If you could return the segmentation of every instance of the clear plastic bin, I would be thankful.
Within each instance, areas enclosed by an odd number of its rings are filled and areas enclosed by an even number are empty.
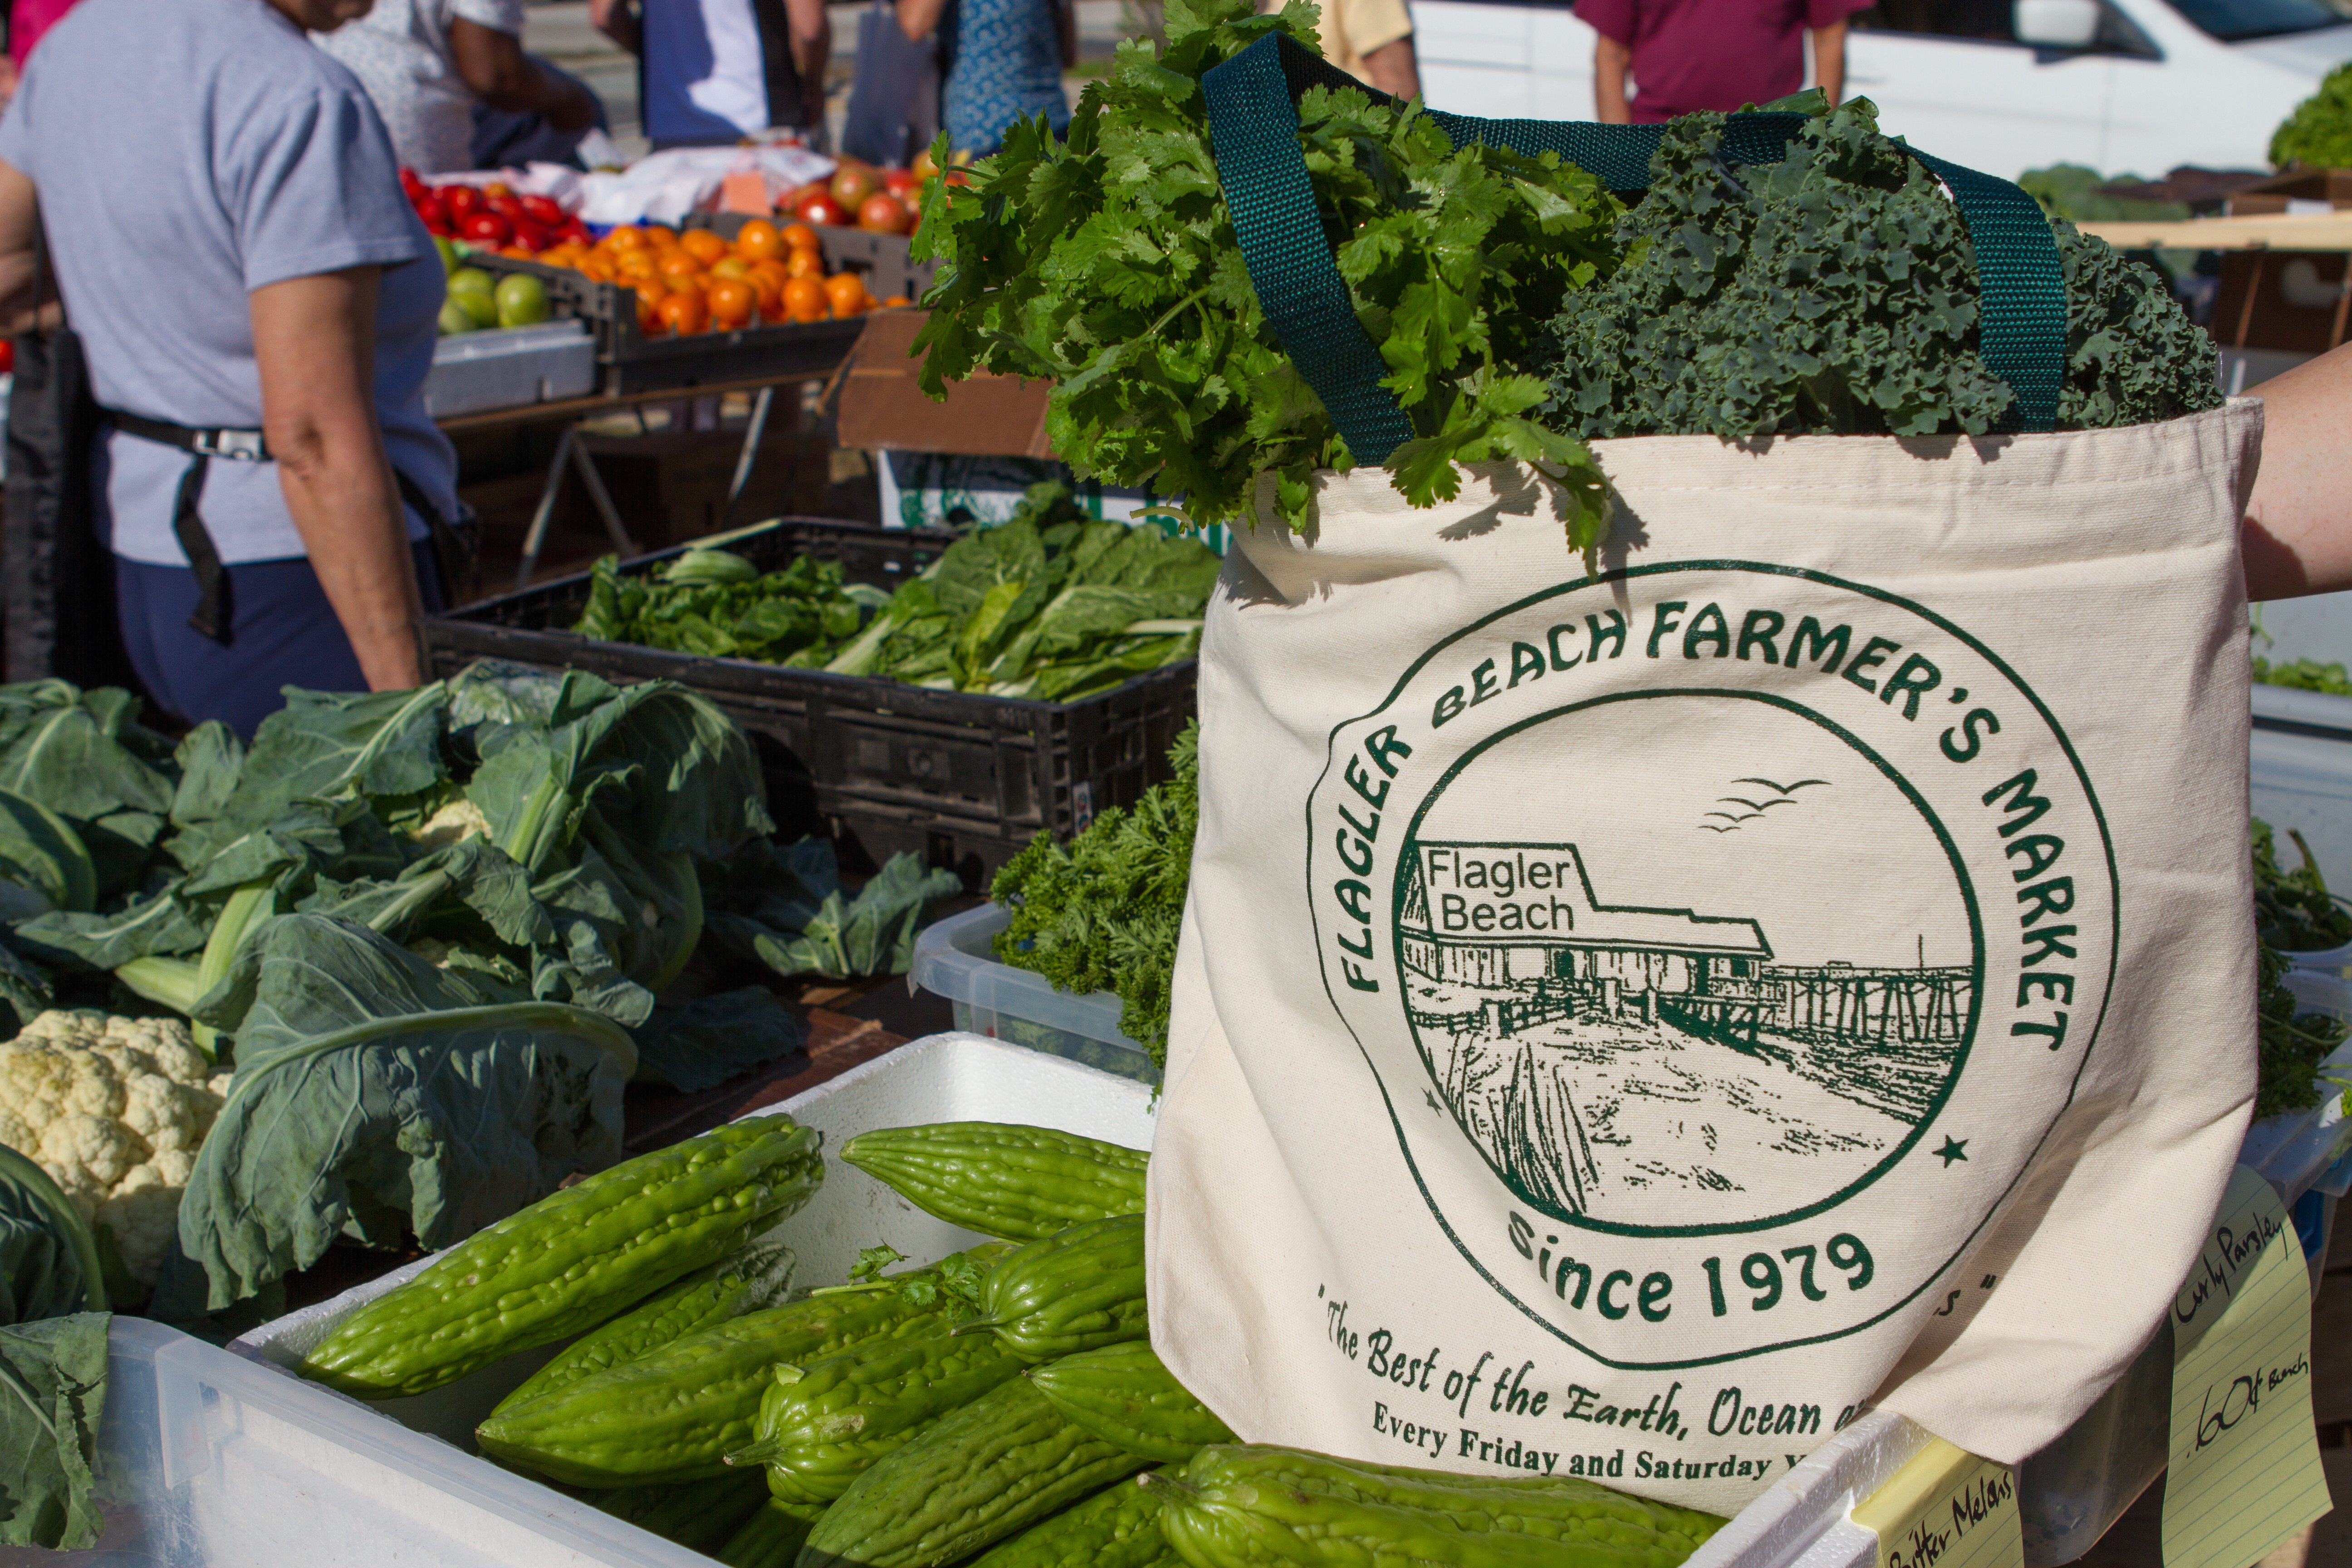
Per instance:
[[[2352,894],[2352,699],[2259,684],[2252,688],[2253,727],[2251,739],[2252,815],[2274,827],[2283,865],[2300,863],[2288,832],[2300,832],[2331,890]],[[2326,952],[2286,954],[2294,967],[2326,971],[2352,978],[2352,944]]]
[[[992,939],[1010,925],[1011,914],[1000,905],[989,904],[935,923],[918,934],[908,984],[950,999],[957,1028],[1018,1044],[1154,1085],[1161,1079],[1145,1047],[1125,1036],[1119,1027],[1121,1003],[1110,993],[1078,994],[1058,990],[1041,974],[1003,963],[993,956]]]

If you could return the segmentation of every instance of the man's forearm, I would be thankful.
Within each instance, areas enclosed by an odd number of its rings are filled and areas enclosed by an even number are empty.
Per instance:
[[[1626,80],[1630,65],[1630,48],[1602,35],[1596,42],[1594,75],[1595,84],[1596,117],[1602,123],[1625,124],[1631,121],[1630,103],[1626,92]]]
[[[1375,48],[1362,57],[1367,79],[1373,87],[1402,101],[1420,98],[1422,90],[1417,69],[1417,59],[1412,37],[1408,36]]]
[[[806,123],[814,128],[824,125],[826,93],[825,73],[829,59],[832,28],[824,0],[786,0],[789,50],[801,86]]]
[[[1817,83],[1831,104],[1842,103],[1845,75],[1845,52],[1847,24],[1843,20],[1811,31]]]
[[[2264,400],[2265,427],[2260,464],[2241,535],[2249,596],[2258,601],[2352,589],[2352,344],[2347,344],[2261,384],[2252,393]]]
[[[325,438],[296,458],[276,451],[283,494],[313,569],[349,640],[372,690],[414,687],[422,680],[413,625],[423,611],[403,510],[388,464],[375,441]]]
[[[630,0],[589,0],[589,16],[592,26],[630,54],[642,54],[642,29],[640,18]]]

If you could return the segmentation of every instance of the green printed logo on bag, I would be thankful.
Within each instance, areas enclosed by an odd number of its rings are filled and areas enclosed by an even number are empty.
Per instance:
[[[1615,1367],[1687,1367],[1851,1333],[1917,1299],[1966,1252],[2064,1109],[2101,1030],[2117,942],[2115,864],[2095,793],[2063,731],[2009,665],[1965,629],[1901,597],[1786,566],[1710,560],[1635,570],[1528,596],[1430,647],[1375,710],[1337,728],[1309,807],[1307,874],[1326,988],[1379,1083],[1423,1197],[1465,1261],[1551,1334]],[[2013,1110],[2030,1084],[2036,1113]]]

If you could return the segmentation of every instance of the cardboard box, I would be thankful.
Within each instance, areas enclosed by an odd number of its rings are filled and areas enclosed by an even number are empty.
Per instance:
[[[848,360],[839,397],[836,440],[839,447],[980,457],[1052,458],[1045,424],[1049,382],[981,374],[950,385],[945,402],[932,402],[915,383],[919,359],[909,356],[914,339],[928,320],[928,312],[903,309],[872,313]]]

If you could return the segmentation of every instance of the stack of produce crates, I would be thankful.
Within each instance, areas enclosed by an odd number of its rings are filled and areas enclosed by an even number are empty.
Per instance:
[[[853,868],[906,851],[958,872],[973,890],[1041,830],[1071,837],[1107,807],[1129,805],[1150,785],[1169,776],[1168,752],[1193,711],[1197,663],[1188,659],[1067,703],[966,693],[734,658],[711,658],[589,638],[570,630],[587,603],[591,577],[583,573],[423,621],[420,632],[430,677],[446,676],[480,658],[551,669],[578,668],[619,684],[656,679],[676,681],[718,702],[760,745],[773,813],[783,833],[822,832],[834,838]],[[766,573],[802,556],[839,563],[847,580],[891,590],[926,569],[957,537],[950,531],[897,530],[803,518],[786,518],[699,545],[720,543]],[[651,573],[685,552],[685,546],[624,563],[626,574]]]

